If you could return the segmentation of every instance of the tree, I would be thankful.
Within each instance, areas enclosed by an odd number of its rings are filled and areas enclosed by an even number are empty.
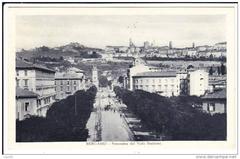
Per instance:
[[[192,65],[190,65],[186,68],[189,69],[194,68],[194,66]]]
[[[198,97],[194,96],[182,96],[167,98],[154,93],[151,93],[140,90],[137,90],[133,92],[119,87],[114,87],[114,91],[119,99],[120,98],[130,111],[132,111],[137,117],[141,119],[143,125],[152,131],[159,133],[163,133],[173,140],[226,140],[226,114],[212,115],[205,113],[198,109],[192,106],[195,105],[201,105],[202,99]]]
[[[28,119],[21,121],[16,121],[16,138],[18,142],[27,141],[31,142],[36,141],[86,141],[88,135],[88,131],[86,128],[86,124],[90,116],[92,110],[95,97],[97,91],[96,87],[93,86],[86,91],[82,90],[78,91],[73,95],[67,97],[67,98],[55,103],[51,106],[47,112],[46,118],[38,117],[32,117]]]
[[[107,87],[109,83],[107,77],[105,76],[100,76],[99,79],[99,83],[100,87]]]
[[[118,82],[122,84],[124,81],[124,77],[123,76],[119,76],[118,81]]]
[[[40,52],[46,52],[50,50],[50,48],[45,46],[41,46],[43,47],[39,47],[38,50]]]
[[[220,71],[221,69],[221,74],[224,75],[226,74],[226,67],[222,62],[221,66]]]
[[[209,57],[210,60],[213,60],[213,56],[212,53]]]
[[[209,70],[209,75],[213,75],[213,70],[212,65]]]
[[[219,76],[221,73],[221,69],[218,65],[217,70]]]
[[[60,56],[59,60],[62,61],[64,60],[63,56]]]

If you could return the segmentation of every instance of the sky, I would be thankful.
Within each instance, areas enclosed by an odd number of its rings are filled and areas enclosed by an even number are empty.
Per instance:
[[[128,46],[130,37],[136,46],[142,46],[144,41],[148,41],[158,46],[168,45],[169,41],[172,41],[173,47],[186,47],[191,46],[194,41],[196,46],[201,45],[212,45],[218,42],[226,41],[226,19],[224,15],[128,15],[130,16],[122,15],[98,15],[100,16],[92,15],[29,15],[25,16],[18,16],[16,19],[16,48],[19,49],[23,48],[28,49],[43,46],[55,47],[67,44],[71,42],[77,42],[86,46],[92,47],[105,48],[106,45],[123,46],[121,45]]]

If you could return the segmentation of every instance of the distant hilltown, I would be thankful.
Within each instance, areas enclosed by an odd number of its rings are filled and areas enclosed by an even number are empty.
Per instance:
[[[190,47],[178,48],[174,47],[173,43],[174,42],[170,41],[168,46],[156,46],[148,41],[145,41],[143,45],[139,47],[135,45],[134,44],[130,38],[129,42],[129,46],[106,46],[106,58],[119,57],[131,57],[136,53],[137,53],[143,58],[173,58],[219,58],[226,57],[227,43],[225,42],[221,42],[217,43],[212,46],[205,45],[199,46],[195,46],[195,45],[194,41]]]
[[[220,42],[210,46],[208,45],[195,46],[194,41],[191,46],[187,47],[180,48],[174,47],[173,43],[174,42],[170,41],[168,46],[157,46],[152,43],[145,41],[142,46],[136,46],[130,38],[129,41],[129,46],[106,46],[104,50],[103,49],[87,47],[76,42],[71,43],[63,46],[50,48],[51,47],[43,46],[28,50],[23,49],[17,52],[17,56],[19,56],[25,59],[30,59],[34,57],[52,57],[57,58],[62,57],[69,58],[69,61],[76,61],[83,58],[91,59],[92,58],[101,58],[109,61],[113,61],[119,59],[126,58],[132,58],[137,54],[142,58],[149,60],[179,59],[181,60],[185,59],[206,60],[226,60],[227,42]]]

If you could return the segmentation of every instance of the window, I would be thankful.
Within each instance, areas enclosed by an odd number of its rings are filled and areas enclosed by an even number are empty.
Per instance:
[[[37,101],[37,107],[41,105],[41,99],[40,99],[38,100]]]
[[[161,83],[161,79],[159,79],[159,83]]]
[[[166,91],[168,86],[166,85],[165,85],[165,86]]]
[[[76,85],[76,81],[74,81],[74,85]]]
[[[27,88],[28,84],[28,79],[24,79],[24,86],[26,86]]]
[[[76,90],[76,86],[74,86],[74,90]]]
[[[155,85],[152,85],[152,91],[155,91]]]
[[[160,91],[161,89],[161,85],[158,85],[159,89]]]
[[[19,71],[17,69],[16,74],[18,77],[19,75]]]
[[[63,86],[60,87],[61,91],[63,91]]]
[[[153,79],[152,82],[155,83],[155,79]]]
[[[71,82],[67,81],[67,85],[69,85],[69,83]]]
[[[44,104],[50,103],[50,97],[48,97],[44,99]]]
[[[67,85],[67,91],[71,90],[70,89],[69,85],[68,87]]]
[[[215,103],[208,103],[208,108],[206,109],[210,112],[214,112],[215,110]]]
[[[19,87],[19,79],[17,79],[16,82],[16,86]]]
[[[24,70],[24,75],[27,76],[27,70]]]
[[[61,82],[61,85],[63,85],[63,81],[61,80],[60,84]]]
[[[29,102],[26,102],[25,105],[25,111],[28,111],[29,107]]]
[[[146,85],[146,89],[148,92],[148,85]]]

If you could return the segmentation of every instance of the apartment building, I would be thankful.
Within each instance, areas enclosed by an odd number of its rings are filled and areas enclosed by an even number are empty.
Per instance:
[[[202,97],[203,102],[202,105],[202,110],[205,112],[212,114],[212,115],[218,113],[225,113],[227,112],[226,101],[226,90],[225,88],[223,89],[216,90],[213,92],[209,93]]]
[[[145,61],[138,57],[136,59],[135,57],[132,65],[128,70],[128,76],[127,74],[129,81],[127,83],[129,84],[128,88],[131,90],[135,89],[133,87],[133,76],[139,73],[146,72],[150,71],[150,67],[147,66]]]
[[[172,71],[159,71],[157,72],[147,72],[139,73],[133,76],[133,90],[137,90],[138,89],[154,93],[158,93],[160,95],[169,97],[172,96],[178,96],[180,93],[180,82],[176,72]]]
[[[188,75],[188,94],[192,96],[200,96],[204,95],[207,91],[209,87],[208,84],[208,72],[207,72],[204,70],[189,70]]]
[[[16,88],[16,119],[19,120],[25,120],[23,119],[27,118],[32,115],[37,115],[37,101],[38,95],[35,93],[31,91],[27,90],[17,87]]]
[[[54,78],[55,76],[55,71],[48,68],[18,59],[16,61],[16,87],[36,93],[38,95],[37,100],[37,106],[36,111],[38,116],[41,116],[45,117],[47,112],[47,111],[52,104],[55,100],[56,95]],[[33,107],[31,104],[29,107]]]
[[[59,100],[65,98],[70,95],[73,95],[76,91],[85,89],[85,78],[84,71],[81,70],[76,68],[70,68],[65,72],[59,73],[61,72],[56,73],[55,77],[56,93],[56,99]]]

